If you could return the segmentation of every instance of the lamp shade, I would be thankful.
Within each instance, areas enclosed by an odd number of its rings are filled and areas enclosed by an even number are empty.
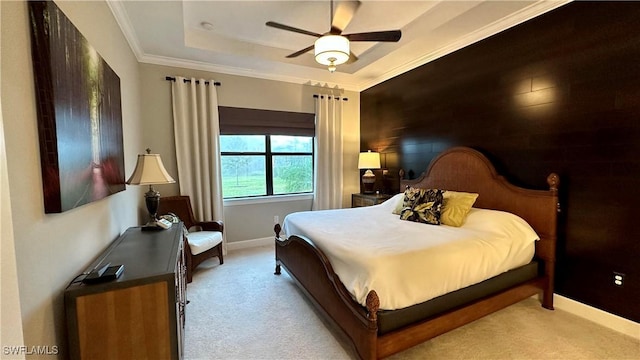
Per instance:
[[[360,169],[378,169],[381,167],[380,162],[380,154],[377,152],[373,152],[369,151],[365,152],[359,154],[358,167]]]
[[[349,41],[346,37],[338,35],[326,35],[317,39],[314,45],[315,58],[318,63],[325,65],[339,65],[344,63],[349,59],[350,53]]]
[[[162,184],[175,183],[175,181],[168,173],[163,165],[162,161],[159,154],[138,154],[137,163],[133,173],[126,183],[132,185],[143,185]]]

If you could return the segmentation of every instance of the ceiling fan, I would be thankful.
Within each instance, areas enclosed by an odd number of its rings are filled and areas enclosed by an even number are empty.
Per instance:
[[[382,31],[348,34],[342,34],[342,32],[351,21],[356,11],[362,3],[359,1],[339,1],[334,13],[334,0],[330,1],[330,21],[331,27],[328,32],[321,34],[290,26],[271,21],[266,23],[267,26],[298,33],[313,36],[318,38],[313,45],[288,55],[287,58],[293,58],[303,54],[314,49],[315,60],[320,64],[327,65],[330,72],[336,71],[336,66],[345,63],[351,63],[357,60],[356,55],[351,52],[349,47],[350,41],[398,42],[401,37],[401,30],[396,30]]]

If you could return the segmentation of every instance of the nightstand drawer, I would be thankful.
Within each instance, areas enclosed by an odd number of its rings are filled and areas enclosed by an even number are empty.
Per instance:
[[[381,203],[391,198],[391,195],[377,194],[352,194],[352,207],[362,207],[376,205]]]

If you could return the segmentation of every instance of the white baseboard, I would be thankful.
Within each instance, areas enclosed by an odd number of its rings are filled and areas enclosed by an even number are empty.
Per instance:
[[[562,296],[554,293],[554,308],[565,311],[581,317],[634,338],[640,341],[640,324],[582,303]]]
[[[275,240],[274,236],[262,238],[247,240],[231,242],[227,242],[227,249],[231,251],[241,249],[270,245],[273,245]]]

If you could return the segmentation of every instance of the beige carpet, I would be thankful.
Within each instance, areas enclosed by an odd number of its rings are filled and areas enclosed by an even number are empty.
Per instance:
[[[285,272],[280,276],[273,275],[274,259],[272,246],[232,251],[225,259],[225,264],[219,267],[217,259],[211,259],[200,266],[187,290],[188,303],[186,312],[185,359],[354,359],[352,351],[330,331]],[[529,299],[391,357],[392,359],[640,359],[640,342],[626,336],[560,310],[552,311],[544,310],[534,299]]]

